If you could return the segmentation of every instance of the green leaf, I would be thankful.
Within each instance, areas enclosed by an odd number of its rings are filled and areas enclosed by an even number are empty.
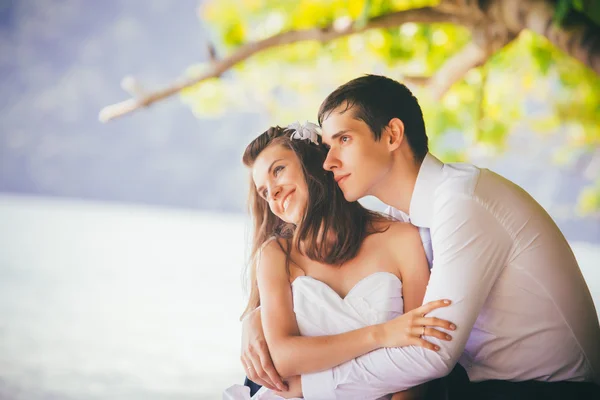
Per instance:
[[[581,215],[586,215],[595,212],[600,209],[600,180],[594,184],[584,188],[580,196],[578,204],[578,210]]]
[[[561,24],[564,20],[571,9],[572,7],[572,0],[557,0],[556,6],[555,9],[554,19],[555,23]]]
[[[364,3],[363,8],[360,15],[356,21],[355,24],[356,28],[361,29],[366,25],[369,19],[369,16],[372,3],[372,0],[365,0]]]

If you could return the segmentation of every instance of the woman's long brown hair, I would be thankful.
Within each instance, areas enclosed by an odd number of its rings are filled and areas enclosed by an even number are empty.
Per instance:
[[[270,146],[280,145],[293,151],[300,161],[308,188],[308,202],[302,221],[295,226],[285,222],[272,213],[266,200],[259,196],[251,178],[249,193],[249,209],[253,223],[252,244],[248,267],[249,271],[246,275],[250,280],[250,293],[248,303],[242,317],[257,308],[260,303],[256,275],[256,271],[262,246],[272,237],[277,237],[281,247],[287,256],[287,268],[289,265],[291,248],[299,249],[312,260],[331,265],[340,265],[356,256],[364,239],[370,234],[378,232],[374,227],[373,222],[386,217],[381,214],[368,210],[358,203],[346,201],[331,172],[323,170],[323,166],[328,150],[319,137],[319,145],[306,140],[291,139],[291,135],[296,131],[276,126],[270,128],[252,141],[245,150],[243,157],[243,164],[251,169],[261,152]],[[286,246],[281,246],[282,238]]]

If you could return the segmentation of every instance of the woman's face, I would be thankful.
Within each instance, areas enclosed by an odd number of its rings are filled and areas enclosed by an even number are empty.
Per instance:
[[[306,208],[308,200],[308,189],[300,161],[293,151],[281,145],[271,145],[262,151],[257,158],[252,168],[252,176],[258,195],[267,201],[272,213],[287,223],[298,224],[301,220]]]

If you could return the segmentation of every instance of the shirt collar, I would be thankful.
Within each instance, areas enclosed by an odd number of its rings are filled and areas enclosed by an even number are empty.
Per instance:
[[[434,193],[442,177],[442,171],[445,164],[430,153],[427,153],[419,170],[410,204],[409,213],[411,222],[415,225],[421,227],[430,228],[433,209]]]

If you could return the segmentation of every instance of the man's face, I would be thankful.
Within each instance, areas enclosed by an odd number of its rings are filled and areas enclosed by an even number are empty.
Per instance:
[[[322,123],[322,132],[323,142],[331,147],[324,163],[324,169],[333,172],[337,182],[347,201],[355,201],[365,196],[374,194],[377,184],[381,182],[391,167],[391,153],[385,142],[386,138],[385,133],[380,140],[376,141],[369,127],[364,121],[354,118],[353,108],[341,113],[345,108],[345,104],[330,113]]]

